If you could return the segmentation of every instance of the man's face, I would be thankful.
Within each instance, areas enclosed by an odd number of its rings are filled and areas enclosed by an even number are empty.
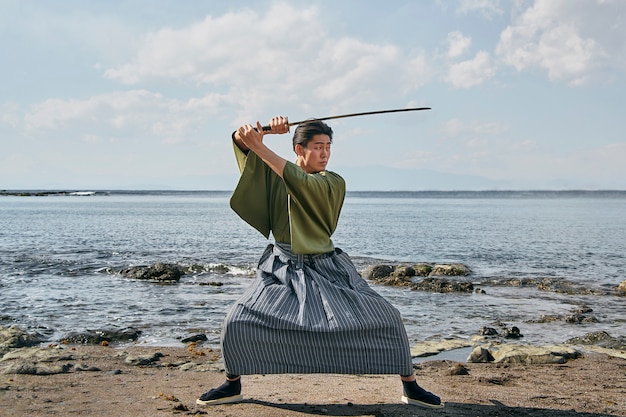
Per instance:
[[[296,149],[298,154],[298,164],[306,173],[315,173],[325,170],[331,153],[331,140],[329,136],[324,134],[317,134],[308,142],[306,148],[298,144],[299,149]]]

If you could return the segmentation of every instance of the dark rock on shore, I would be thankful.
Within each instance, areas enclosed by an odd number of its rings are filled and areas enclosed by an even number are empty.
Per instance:
[[[195,343],[200,342],[204,342],[208,340],[207,336],[204,334],[197,334],[180,340],[183,343],[190,343],[194,342]]]
[[[150,266],[139,266],[127,268],[120,271],[121,275],[127,278],[135,279],[148,280],[162,282],[178,282],[184,273],[176,264],[157,263]]]
[[[537,320],[531,320],[528,322],[535,323],[545,323],[561,321],[571,324],[594,323],[598,322],[597,318],[588,314],[594,311],[593,309],[587,306],[579,306],[579,307],[571,311],[570,314],[560,315],[543,315]]]
[[[84,332],[74,332],[67,335],[62,339],[62,343],[77,344],[86,344],[119,343],[124,343],[137,340],[141,334],[141,331],[131,328],[127,328],[120,330],[88,330]]]
[[[626,350],[626,337],[621,337],[617,338],[604,331],[588,333],[582,336],[569,339],[566,343],[574,345],[592,345],[612,349]]]
[[[557,277],[543,277],[541,278],[519,278],[505,279],[491,278],[482,280],[479,285],[521,287],[534,287],[541,291],[560,293],[570,295],[616,295],[618,290],[608,290],[600,288],[592,288]]]
[[[127,355],[124,361],[126,363],[135,366],[149,366],[154,364],[165,356],[160,352],[155,352],[147,355]]]
[[[484,337],[491,338],[501,337],[505,339],[518,339],[524,337],[520,330],[517,326],[507,327],[507,325],[499,321],[494,323],[494,325],[498,326],[502,329],[499,333],[495,328],[486,326],[479,331],[479,335]]]
[[[410,287],[414,290],[445,293],[454,292],[461,292],[472,293],[474,288],[472,282],[458,282],[440,278],[426,278]]]
[[[433,267],[429,275],[430,276],[444,275],[445,276],[465,276],[470,275],[472,271],[465,265],[456,263],[454,264],[438,264]]]
[[[466,276],[471,274],[471,270],[466,266],[462,264],[440,264],[418,263],[411,265],[399,264],[395,265],[383,264],[375,265],[367,269],[364,273],[365,278],[374,281],[379,284],[388,286],[409,287],[414,290],[437,292],[473,292],[473,284],[469,282],[459,282],[441,278],[441,276]],[[422,280],[417,280],[418,277],[426,277]]]

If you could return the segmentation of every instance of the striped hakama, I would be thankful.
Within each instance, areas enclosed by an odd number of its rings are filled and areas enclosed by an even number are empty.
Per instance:
[[[222,347],[227,373],[234,374],[320,373],[363,374],[392,374],[409,375],[413,372],[408,340],[399,312],[387,301],[372,289],[356,270],[348,255],[337,248],[332,252],[319,255],[294,255],[287,244],[269,244],[261,258],[253,284],[232,307],[225,319],[222,330]]]

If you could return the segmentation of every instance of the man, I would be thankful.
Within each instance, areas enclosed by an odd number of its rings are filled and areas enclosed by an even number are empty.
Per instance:
[[[322,121],[312,120],[298,125],[293,138],[293,149],[297,156],[295,164],[274,153],[263,141],[264,134],[283,134],[289,131],[288,118],[278,116],[271,119],[268,131],[264,131],[261,123],[242,125],[232,135],[235,154],[241,173],[241,178],[231,198],[231,208],[267,238],[272,235],[276,243],[268,245],[259,262],[254,283],[233,306],[227,315],[222,330],[222,348],[227,374],[225,383],[203,394],[196,402],[202,405],[213,405],[241,401],[241,374],[295,373],[400,374],[404,389],[403,403],[434,408],[444,407],[439,397],[419,387],[415,381],[407,336],[399,312],[371,288],[359,274],[346,253],[334,246],[331,237],[336,228],[345,195],[345,182],[338,174],[325,170],[331,154],[332,129]]]

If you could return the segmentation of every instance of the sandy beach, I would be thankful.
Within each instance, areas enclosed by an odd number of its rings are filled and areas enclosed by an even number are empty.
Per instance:
[[[5,358],[0,376],[0,415],[18,417],[51,416],[123,416],[144,417],[181,415],[238,416],[297,416],[318,415],[341,416],[547,416],[554,417],[577,416],[626,416],[626,359],[592,352],[563,364],[535,365],[483,363],[464,363],[446,360],[429,360],[416,365],[417,380],[424,387],[440,395],[446,406],[444,410],[425,410],[400,403],[401,387],[398,377],[385,375],[259,375],[243,377],[243,403],[205,408],[194,404],[198,394],[221,383],[224,378],[219,352],[195,346],[177,348],[89,346],[54,346],[38,350],[52,355],[65,372],[47,375],[7,373],[7,363],[12,362]],[[38,373],[45,373],[50,360],[40,360]]]

